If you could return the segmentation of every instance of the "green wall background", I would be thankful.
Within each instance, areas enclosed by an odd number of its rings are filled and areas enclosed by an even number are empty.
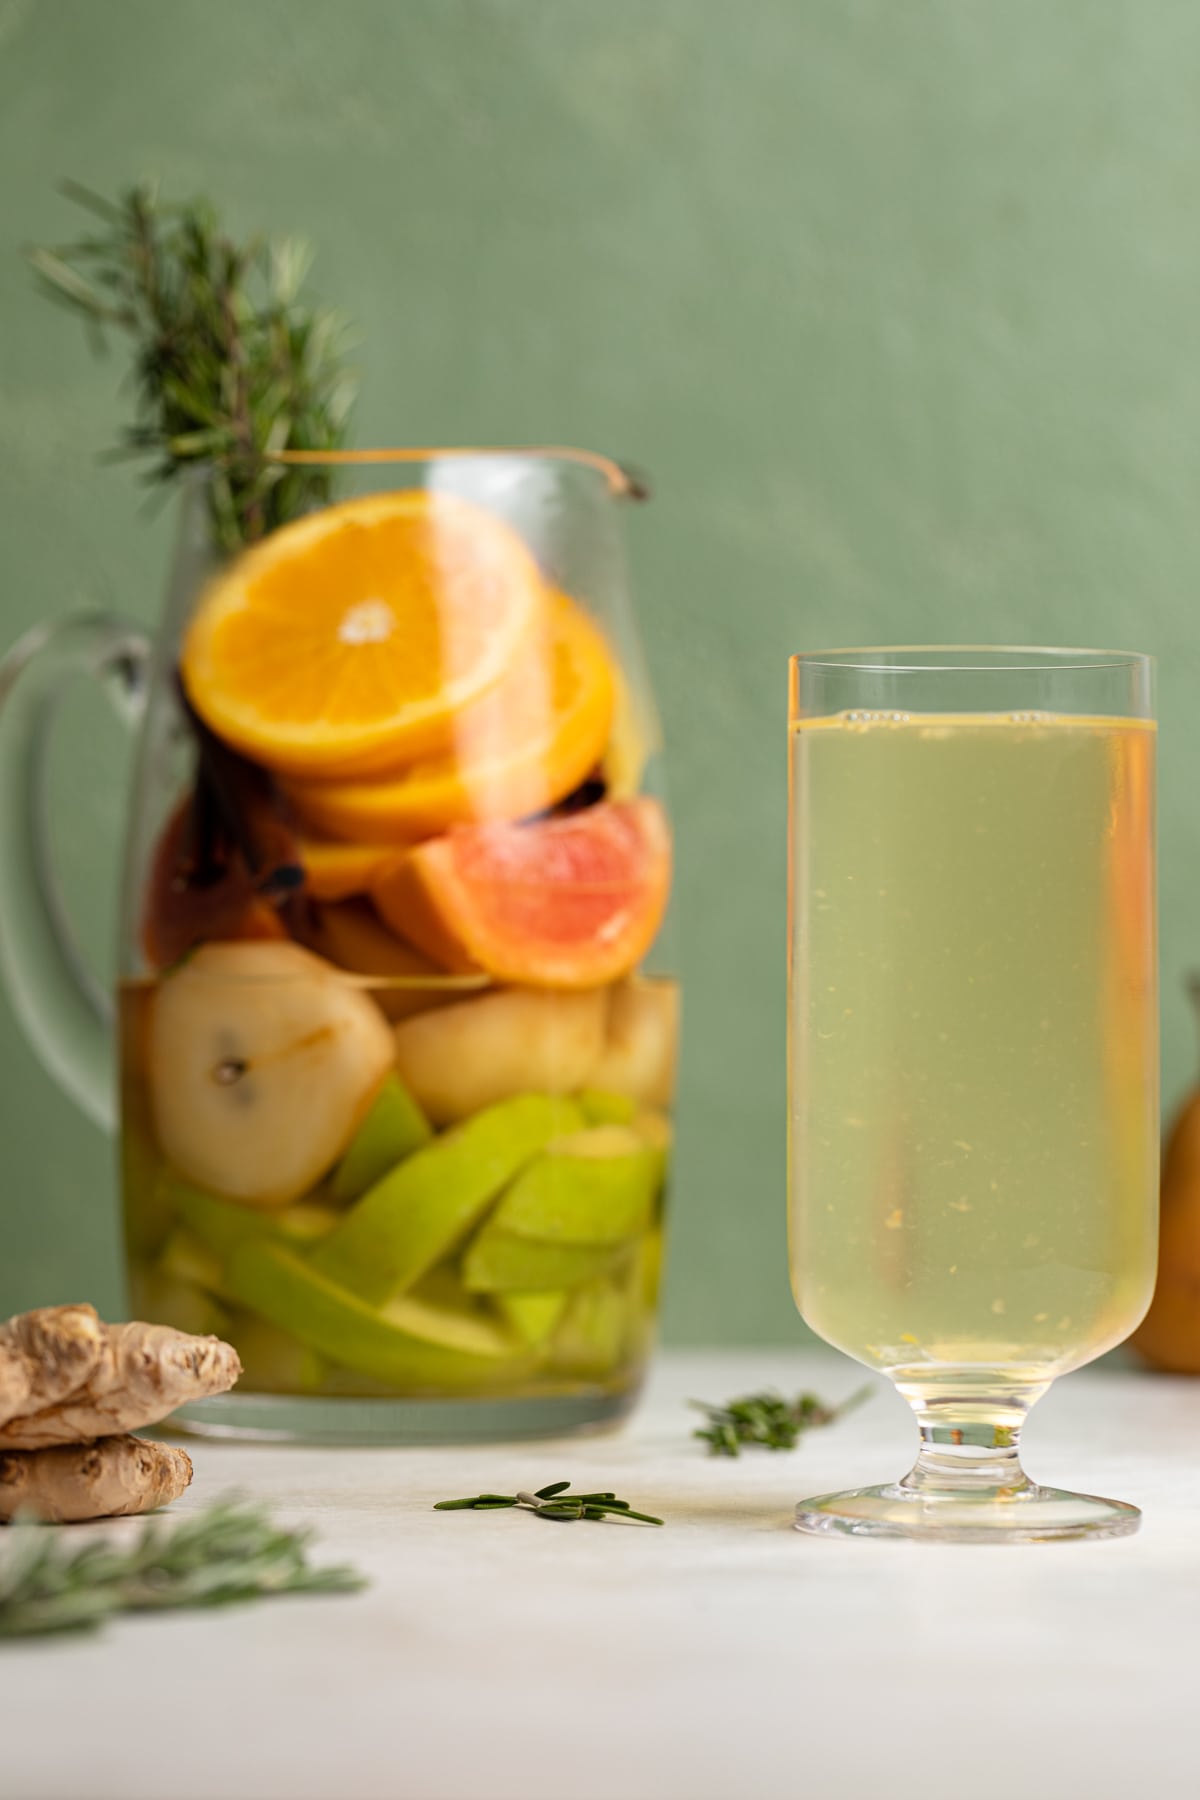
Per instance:
[[[1200,9],[1187,0],[605,0],[257,0],[0,0],[0,640],[87,599],[153,619],[168,555],[169,521],[145,522],[129,474],[96,463],[118,419],[118,362],[92,359],[76,327],[37,298],[18,254],[23,242],[72,236],[77,224],[53,183],[71,174],[106,191],[152,171],[174,195],[207,190],[239,227],[308,234],[320,250],[313,281],[363,327],[357,442],[568,441],[614,450],[652,471],[658,498],[630,523],[644,631],[669,733],[678,816],[687,1030],[669,1327],[676,1340],[781,1340],[800,1335],[783,1271],[784,661],[800,646],[905,640],[1067,641],[1146,648],[1161,657],[1165,1095],[1178,1095],[1194,1055],[1180,974],[1200,958],[1200,686],[1200,107]],[[8,1014],[0,1024],[0,1310],[87,1294],[116,1307],[118,1267],[110,1151],[34,1067]],[[93,953],[109,953],[123,758],[98,701],[86,703],[59,756],[67,880]]]

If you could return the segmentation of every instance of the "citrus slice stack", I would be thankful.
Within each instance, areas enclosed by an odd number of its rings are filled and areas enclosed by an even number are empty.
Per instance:
[[[286,526],[238,558],[205,592],[185,638],[180,669],[189,698],[209,727],[241,752],[277,771],[308,777],[358,775],[395,767],[452,744],[455,718],[502,680],[543,611],[547,593],[536,564],[516,532],[490,512],[450,495],[412,489],[340,503]]]
[[[452,825],[519,818],[549,808],[580,784],[602,759],[613,721],[615,688],[612,660],[602,635],[583,610],[563,594],[552,593],[544,610],[541,627],[526,637],[507,675],[482,698],[461,711],[453,723],[453,747],[386,777],[337,781],[291,780],[286,786],[297,813],[307,826],[331,838],[367,844],[412,843],[444,831]]]

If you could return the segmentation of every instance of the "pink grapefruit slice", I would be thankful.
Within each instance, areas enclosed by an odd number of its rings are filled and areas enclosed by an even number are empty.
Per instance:
[[[671,836],[663,810],[654,799],[644,797],[521,825],[486,825],[461,828],[424,844],[385,868],[372,886],[372,899],[386,923],[442,966],[454,972],[483,971],[500,981],[558,989],[587,989],[622,978],[639,964],[657,935],[668,899],[671,869]]]

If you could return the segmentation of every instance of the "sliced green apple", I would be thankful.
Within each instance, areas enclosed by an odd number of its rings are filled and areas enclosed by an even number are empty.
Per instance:
[[[313,1265],[322,1275],[377,1305],[412,1286],[462,1239],[521,1168],[553,1139],[578,1129],[580,1114],[571,1102],[546,1095],[527,1094],[486,1109],[409,1157],[364,1195],[313,1253]]]
[[[562,1316],[568,1301],[567,1291],[500,1292],[495,1295],[497,1307],[519,1339],[533,1348],[544,1344],[552,1335]]]
[[[239,1243],[262,1237],[276,1237],[299,1245],[315,1243],[337,1225],[343,1216],[333,1209],[315,1202],[300,1201],[268,1212],[251,1209],[212,1194],[182,1179],[169,1169],[162,1170],[157,1190],[172,1213],[217,1257],[226,1258]]]
[[[408,1391],[474,1390],[509,1379],[529,1363],[500,1327],[477,1315],[406,1296],[378,1309],[337,1285],[292,1250],[266,1240],[243,1244],[235,1253],[230,1268],[231,1287],[240,1300],[263,1317],[333,1361]]]
[[[333,1198],[341,1204],[356,1200],[394,1167],[430,1140],[432,1131],[425,1114],[399,1078],[393,1074],[385,1080],[365,1120],[359,1128],[332,1177],[330,1188]]]
[[[519,1173],[496,1208],[492,1221],[497,1230],[516,1236],[557,1243],[612,1244],[638,1235],[648,1226],[661,1176],[660,1156],[630,1126],[611,1124],[591,1127],[555,1140]]]
[[[475,1236],[465,1254],[462,1265],[464,1286],[471,1292],[541,1292],[571,1288],[605,1273],[629,1256],[628,1244],[604,1245],[541,1242],[507,1233],[489,1222]]]
[[[630,1126],[656,1158],[657,1171],[656,1190],[660,1190],[665,1183],[668,1171],[673,1140],[673,1129],[667,1114],[652,1108],[637,1111]]]
[[[553,1360],[556,1365],[577,1374],[601,1377],[610,1374],[622,1364],[629,1343],[632,1303],[628,1275],[621,1279],[607,1278],[585,1285],[572,1297],[553,1345]]]
[[[586,1126],[610,1124],[627,1125],[633,1123],[637,1110],[637,1102],[628,1095],[601,1089],[588,1088],[579,1094],[578,1101]]]
[[[661,1283],[664,1254],[663,1232],[661,1228],[646,1234],[638,1245],[634,1266],[634,1291],[644,1313],[652,1320],[655,1316]]]

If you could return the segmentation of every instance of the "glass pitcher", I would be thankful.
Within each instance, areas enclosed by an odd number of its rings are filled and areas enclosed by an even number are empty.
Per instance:
[[[198,480],[187,490],[164,624],[155,644],[112,618],[71,619],[31,634],[0,668],[0,952],[14,1008],[50,1072],[96,1122],[120,1130],[127,1275],[134,1314],[231,1341],[245,1366],[237,1391],[184,1409],[179,1420],[197,1432],[362,1442],[481,1438],[588,1428],[621,1416],[636,1395],[655,1324],[678,1031],[678,992],[662,947],[672,871],[659,728],[633,621],[618,503],[638,490],[620,466],[581,451],[314,452],[278,460],[283,523],[226,554],[212,490]],[[45,852],[42,769],[58,691],[81,672],[103,677],[140,735],[126,845],[116,1019],[73,946]]]

